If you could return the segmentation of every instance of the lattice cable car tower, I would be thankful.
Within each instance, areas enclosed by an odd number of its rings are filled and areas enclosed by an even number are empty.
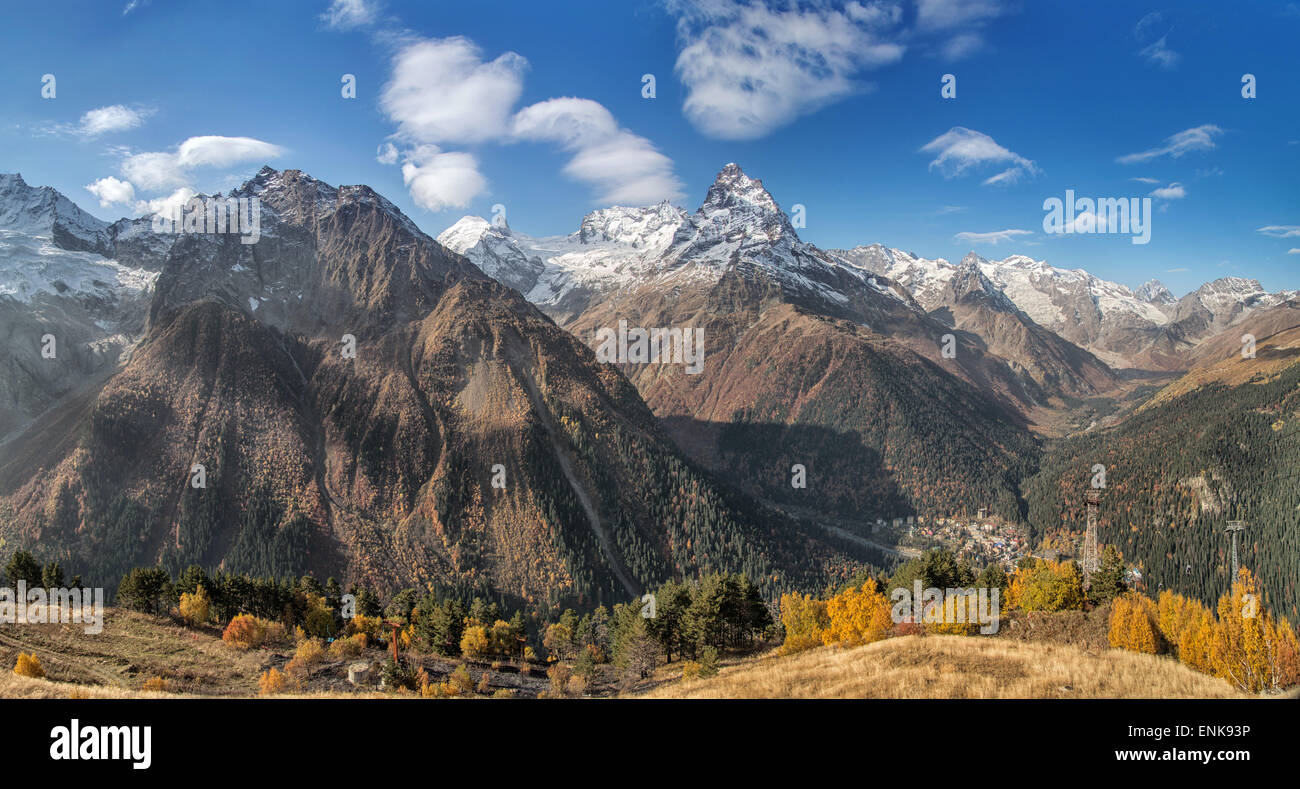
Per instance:
[[[1087,524],[1086,528],[1081,563],[1085,578],[1085,585],[1089,584],[1091,575],[1099,569],[1100,562],[1097,533],[1097,517],[1101,496],[1101,489],[1087,489],[1084,494],[1084,501]]]
[[[1237,582],[1239,568],[1238,547],[1238,534],[1245,529],[1245,522],[1241,520],[1229,520],[1224,530],[1231,536],[1231,566],[1230,587]]]

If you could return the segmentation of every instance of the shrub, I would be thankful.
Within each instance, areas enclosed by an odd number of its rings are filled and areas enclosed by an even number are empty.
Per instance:
[[[312,666],[321,662],[325,659],[326,651],[319,639],[309,638],[300,642],[295,651],[295,655],[286,665],[286,672],[297,678],[305,678]]]
[[[547,674],[551,684],[549,697],[554,698],[562,698],[566,695],[571,675],[571,671],[568,666],[562,663],[555,663],[548,669]]]
[[[200,585],[194,593],[183,593],[180,598],[179,605],[180,616],[191,626],[201,625],[209,619],[210,601],[204,589]]]
[[[347,638],[336,639],[330,646],[329,653],[332,658],[349,658],[359,656],[367,645],[367,636],[363,633],[357,633]]]
[[[490,689],[491,673],[487,671],[483,671],[480,676],[479,682],[477,686],[477,691],[480,693],[487,693]]]
[[[588,681],[584,676],[576,674],[570,677],[568,684],[568,689],[570,693],[580,696],[584,694],[588,685]]]
[[[417,689],[418,678],[415,670],[402,661],[394,661],[391,657],[381,665],[381,675],[385,688],[391,690],[408,689],[412,690]]]
[[[350,636],[363,633],[371,641],[383,640],[384,632],[386,628],[384,620],[377,616],[358,615],[347,621],[345,628],[345,635]]]
[[[290,677],[282,673],[274,668],[272,668],[262,673],[259,679],[259,695],[266,696],[273,695],[285,692],[293,687]]]
[[[448,682],[456,688],[458,693],[470,693],[475,687],[468,669],[463,663],[455,669],[450,676]]]
[[[718,672],[718,653],[715,647],[709,646],[704,646],[699,653],[699,676],[704,678],[715,676]]]
[[[267,632],[266,623],[254,616],[247,614],[239,614],[232,618],[223,633],[222,639],[226,644],[242,650],[246,650],[260,646],[265,642]]]
[[[319,639],[311,638],[300,643],[295,650],[295,659],[301,660],[305,665],[313,665],[323,661],[325,657],[325,649],[322,643]]]
[[[14,671],[16,675],[33,678],[44,678],[46,675],[42,665],[38,657],[34,654],[20,653],[18,656]]]
[[[513,690],[508,688],[501,688],[496,691],[491,698],[513,698],[515,694]]]
[[[170,692],[171,688],[171,684],[167,679],[160,677],[151,677],[142,684],[142,690],[149,691]]]

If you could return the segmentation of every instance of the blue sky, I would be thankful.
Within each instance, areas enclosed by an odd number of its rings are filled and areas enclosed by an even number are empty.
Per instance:
[[[468,212],[486,216],[500,203],[513,227],[536,236],[571,232],[586,211],[611,203],[647,203],[666,198],[693,211],[722,165],[733,160],[764,183],[782,206],[805,205],[804,239],[828,248],[878,242],[929,257],[958,258],[972,248],[989,258],[1021,253],[1135,286],[1156,276],[1178,294],[1226,274],[1259,278],[1268,289],[1300,288],[1300,3],[1099,2],[1081,5],[993,0],[768,3],[731,1],[377,3],[372,0],[202,4],[152,0],[9,6],[0,37],[0,172],[20,171],[30,183],[53,186],[105,220],[138,215],[179,190],[225,191],[265,165],[303,170],[330,183],[368,183],[393,200],[432,236]],[[1151,241],[1138,246],[1123,234],[1045,234],[1043,201],[1069,189],[1086,198],[1153,197]],[[956,76],[956,99],[940,97],[943,74]],[[356,99],[341,97],[343,74],[356,75]],[[1256,77],[1257,98],[1242,98],[1242,74]],[[655,74],[655,98],[643,98],[642,75]],[[54,76],[54,98],[41,96],[46,73]]]

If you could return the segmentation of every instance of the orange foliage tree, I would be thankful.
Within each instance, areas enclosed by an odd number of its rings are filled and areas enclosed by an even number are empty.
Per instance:
[[[1215,674],[1242,690],[1254,693],[1286,687],[1300,682],[1299,648],[1293,630],[1287,621],[1275,622],[1263,604],[1257,582],[1248,569],[1242,568],[1230,592],[1221,597],[1218,603],[1218,622],[1210,647],[1210,660]]]
[[[1158,646],[1155,604],[1144,596],[1137,594],[1127,594],[1113,599],[1109,626],[1109,643],[1113,647],[1155,655]]]
[[[873,642],[884,638],[892,624],[889,601],[878,589],[874,579],[869,579],[859,588],[850,588],[828,599],[824,605],[829,624],[821,632],[823,644],[840,644],[849,646]]]

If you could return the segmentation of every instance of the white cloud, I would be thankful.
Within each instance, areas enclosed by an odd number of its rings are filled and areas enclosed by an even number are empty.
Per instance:
[[[963,33],[952,37],[941,46],[940,53],[945,60],[952,61],[960,60],[979,52],[984,46],[984,41],[981,35],[977,33]]]
[[[1005,9],[1004,3],[999,0],[917,0],[917,26],[924,30],[944,30],[979,23],[1003,13]]]
[[[1167,273],[1184,273],[1189,271],[1189,269],[1185,267],[1176,267],[1174,268],[1166,269]]]
[[[139,111],[122,105],[113,105],[90,110],[81,117],[78,129],[79,133],[90,138],[102,134],[127,130],[140,126],[152,111],[145,110]]]
[[[1020,168],[1009,168],[986,179],[982,183],[982,185],[1010,185],[1018,182],[1023,172]]]
[[[1006,230],[986,232],[958,232],[953,239],[974,244],[986,244],[995,245],[1001,242],[1014,240],[1018,236],[1034,235],[1032,231],[1020,229],[1006,229]]]
[[[170,216],[174,215],[178,207],[183,207],[196,193],[193,189],[187,186],[182,186],[165,196],[145,201],[138,201],[135,207],[136,211],[142,215],[159,214]]]
[[[379,4],[370,0],[332,0],[331,5],[320,18],[327,27],[337,30],[351,30],[370,25],[378,18]]]
[[[1164,187],[1153,190],[1150,194],[1151,197],[1168,200],[1180,199],[1186,196],[1186,189],[1181,183],[1175,182]]]
[[[1300,226],[1293,225],[1289,226],[1270,225],[1258,228],[1257,232],[1272,237],[1280,238],[1295,237],[1300,237]]]
[[[385,142],[376,148],[376,161],[381,164],[389,165],[397,163],[399,153],[395,145],[389,142]]]
[[[1167,70],[1171,69],[1177,64],[1181,57],[1178,53],[1168,48],[1166,44],[1166,37],[1162,37],[1150,45],[1140,50],[1139,54],[1147,58],[1148,62],[1154,64],[1163,69]]]
[[[281,147],[254,138],[214,136],[189,137],[173,152],[147,152],[128,156],[121,164],[122,174],[142,189],[153,191],[176,188],[188,184],[190,170],[202,167],[221,168],[252,161],[263,161],[280,156],[285,152]]]
[[[487,180],[478,172],[476,156],[445,151],[447,144],[472,145],[490,143],[543,142],[557,145],[573,155],[563,169],[565,175],[595,187],[598,201],[640,205],[680,197],[682,185],[674,174],[672,162],[648,140],[622,127],[602,104],[588,99],[569,97],[544,100],[515,112],[528,62],[513,51],[485,62],[480,49],[468,38],[454,38],[404,42],[392,60],[393,72],[380,97],[381,110],[398,126],[393,138],[407,150],[403,154],[393,142],[381,145],[375,158],[382,163],[393,163],[402,156],[404,178],[416,203],[431,211],[464,206],[486,188]]]
[[[671,160],[656,149],[650,141],[621,128],[608,109],[595,101],[571,97],[546,100],[525,108],[514,117],[513,132],[519,140],[553,142],[575,154],[564,168],[564,174],[597,187],[597,200],[602,203],[641,205],[682,197],[682,184],[674,174]]]
[[[1154,41],[1154,29],[1161,26],[1164,18],[1160,12],[1151,12],[1141,18],[1134,27],[1133,35],[1136,40],[1146,46],[1139,50],[1138,54],[1146,58],[1148,63],[1166,70],[1172,69],[1177,64],[1181,57],[1178,53],[1169,48],[1167,44],[1167,32]]]
[[[398,136],[409,142],[433,144],[483,142],[501,137],[508,128],[508,118],[523,89],[523,75],[527,68],[527,60],[514,52],[508,52],[489,62],[483,62],[479,48],[465,37],[410,42],[394,55],[392,76],[380,95],[380,107],[398,126]]]
[[[1221,128],[1211,124],[1206,124],[1201,126],[1190,128],[1166,138],[1163,145],[1148,150],[1119,157],[1116,161],[1122,164],[1130,164],[1147,161],[1166,155],[1179,158],[1189,152],[1201,150],[1211,150],[1215,148],[1214,137],[1223,133]]]
[[[954,127],[920,148],[920,152],[937,154],[928,167],[939,170],[946,178],[962,176],[971,170],[981,168],[987,165],[1011,165],[995,175],[984,180],[983,185],[1008,185],[1017,181],[1023,176],[1037,174],[1038,170],[1034,162],[1002,146],[986,134],[962,127]]]
[[[415,202],[426,210],[436,212],[452,208],[463,208],[486,187],[486,180],[479,172],[476,159],[472,154],[461,152],[443,152],[435,145],[421,145],[409,153],[402,167],[403,180]]]
[[[1292,249],[1288,250],[1288,254],[1300,254],[1300,248],[1290,248]]]
[[[1154,184],[1161,183],[1159,179],[1147,177],[1133,177],[1129,179],[1129,180],[1147,184]]]
[[[1008,11],[1007,4],[1002,0],[918,0],[916,24],[919,31],[949,34],[956,32],[939,47],[939,55],[946,60],[955,61],[973,55],[984,48],[983,34],[977,30],[988,21]]]
[[[101,207],[107,208],[115,204],[129,205],[134,199],[135,193],[133,185],[128,181],[122,181],[110,175],[93,182],[85,187],[89,191],[97,198]]]
[[[882,33],[896,26],[903,14],[896,5],[853,2],[838,10],[821,3],[774,8],[762,3],[744,3],[737,0],[712,0],[702,3],[671,0],[669,6],[678,16],[677,32],[681,46],[674,69],[688,90],[682,110],[690,122],[707,136],[731,140],[754,139],[865,87],[854,80],[860,71],[901,60],[905,46],[885,39]]]

